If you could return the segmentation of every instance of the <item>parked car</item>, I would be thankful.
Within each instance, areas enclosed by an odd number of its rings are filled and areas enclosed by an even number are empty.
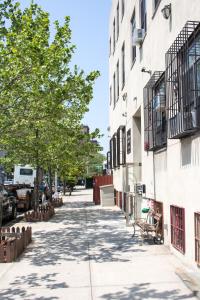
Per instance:
[[[0,227],[5,219],[15,219],[17,215],[17,201],[15,197],[14,196],[10,196],[6,190],[5,190],[4,186],[0,186]]]
[[[12,185],[13,184],[13,180],[11,179],[12,180],[8,180],[4,181],[4,185],[8,186],[6,185]]]

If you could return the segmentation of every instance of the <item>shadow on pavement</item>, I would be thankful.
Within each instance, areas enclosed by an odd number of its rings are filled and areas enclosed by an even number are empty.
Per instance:
[[[155,289],[150,287],[150,283],[144,283],[140,284],[134,284],[132,287],[123,289],[126,291],[121,291],[114,293],[101,294],[101,295],[100,299],[104,299],[108,300],[112,299],[113,300],[132,300],[153,299],[164,299],[177,300],[190,299],[194,296],[191,294],[186,295],[180,294],[180,290],[176,289],[170,290],[159,291]]]

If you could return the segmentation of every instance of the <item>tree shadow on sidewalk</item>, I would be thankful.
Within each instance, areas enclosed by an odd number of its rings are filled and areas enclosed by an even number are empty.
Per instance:
[[[74,210],[58,210],[54,218],[49,222],[54,223],[60,223],[62,228],[49,231],[38,231],[34,233],[35,244],[31,245],[24,254],[24,259],[28,259],[31,264],[39,266],[60,264],[64,261],[86,261],[93,259],[97,262],[108,262],[119,261],[124,262],[131,261],[135,252],[146,252],[138,244],[137,238],[133,239],[131,238],[131,234],[127,232],[126,228],[122,226],[120,213],[107,210],[86,210],[80,209]]]
[[[129,299],[134,300],[153,299],[164,299],[175,300],[192,299],[193,296],[192,293],[186,294],[182,294],[181,290],[178,289],[164,290],[161,291],[154,288],[151,288],[150,283],[143,283],[141,284],[135,284],[131,287],[124,288],[123,291],[118,291],[109,293],[101,294],[100,299],[111,300],[109,299],[116,300],[131,300]]]

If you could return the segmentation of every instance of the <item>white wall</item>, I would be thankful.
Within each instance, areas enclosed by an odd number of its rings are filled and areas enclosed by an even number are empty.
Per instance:
[[[142,174],[142,182],[146,184],[146,196],[157,200],[163,202],[164,208],[165,238],[165,243],[170,244],[170,205],[173,204],[185,208],[186,232],[186,251],[185,256],[173,249],[173,252],[186,262],[191,263],[195,268],[194,257],[194,211],[200,211],[200,171],[199,167],[200,161],[200,135],[196,135],[180,140],[168,140],[167,148],[162,151],[155,153],[144,151],[144,141],[143,134],[144,130],[143,111],[143,89],[150,77],[149,74],[140,72],[142,67],[152,71],[165,71],[165,54],[185,24],[189,20],[195,20],[200,21],[200,0],[162,0],[154,17],[152,19],[153,11],[153,1],[147,0],[147,33],[143,42],[142,51],[137,46],[137,56],[135,64],[131,66],[131,31],[130,20],[135,6],[137,27],[139,28],[139,0],[125,0],[125,13],[122,23],[120,15],[120,29],[119,38],[116,44],[116,48],[115,53],[110,56],[109,63],[109,68],[110,74],[109,81],[109,85],[114,85],[112,80],[118,59],[120,63],[120,82],[121,84],[121,47],[125,40],[125,55],[126,83],[123,91],[120,84],[120,96],[115,108],[113,110],[113,103],[111,104],[109,113],[111,132],[110,130],[111,137],[120,125],[127,125],[127,130],[131,127],[131,133],[132,149],[131,153],[127,156],[127,163],[133,162],[136,154],[138,162],[140,156],[136,150],[141,148]],[[138,135],[137,142],[133,131],[133,117],[141,107],[141,141]],[[114,184],[116,189],[120,190],[123,186],[123,182],[124,178],[122,170],[114,170]],[[161,9],[170,2],[172,3],[172,18],[167,20],[162,17]],[[114,16],[116,16],[116,8],[119,0],[113,0],[110,21],[109,37],[113,38],[112,27]],[[123,102],[122,95],[127,92],[127,98]],[[134,171],[129,171],[129,177],[133,176]],[[126,118],[121,115],[125,112],[128,114]],[[142,52],[142,60],[140,55]]]

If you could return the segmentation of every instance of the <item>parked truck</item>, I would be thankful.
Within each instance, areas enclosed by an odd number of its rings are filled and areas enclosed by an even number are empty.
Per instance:
[[[15,165],[14,170],[14,184],[7,187],[16,197],[17,199],[17,208],[27,210],[32,208],[33,204],[33,195],[34,183],[36,176],[36,170],[29,165]]]

